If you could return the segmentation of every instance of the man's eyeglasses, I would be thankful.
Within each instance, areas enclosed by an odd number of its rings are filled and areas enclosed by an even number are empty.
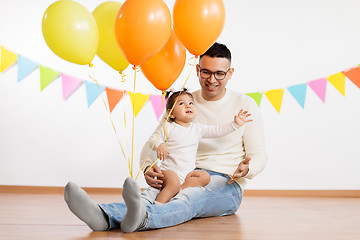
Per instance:
[[[223,80],[226,76],[230,69],[230,68],[226,71],[219,71],[213,72],[209,70],[205,69],[201,69],[200,65],[199,67],[200,71],[198,72],[200,72],[200,76],[205,79],[207,79],[211,78],[212,75],[214,75],[214,78],[217,80]]]

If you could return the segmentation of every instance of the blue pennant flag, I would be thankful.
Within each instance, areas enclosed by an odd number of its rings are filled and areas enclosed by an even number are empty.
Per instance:
[[[299,85],[295,85],[288,87],[289,92],[290,92],[295,99],[300,105],[303,109],[304,108],[306,92],[307,88],[307,84],[297,84]]]
[[[19,82],[22,80],[39,66],[39,64],[19,54],[18,57],[17,63],[18,65],[18,77],[17,81]]]
[[[89,81],[84,81],[85,84],[87,97],[88,106],[89,108],[92,104],[103,91],[105,90],[106,86],[95,84],[97,83],[87,82]]]

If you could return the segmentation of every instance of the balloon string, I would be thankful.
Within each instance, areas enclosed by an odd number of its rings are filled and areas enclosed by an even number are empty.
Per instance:
[[[142,173],[143,169],[143,168],[146,162],[147,161],[144,161],[140,168],[139,172],[138,172],[136,177],[135,179],[136,181],[138,177],[141,171]],[[150,150],[151,151],[152,151],[160,135],[160,132],[159,132]],[[164,100],[163,98],[165,95],[166,94],[165,91],[162,91],[162,106],[164,109]],[[143,173],[145,174],[159,159],[158,159]],[[167,140],[166,128],[165,128],[166,140]],[[164,128],[165,126],[166,118],[164,120]]]
[[[165,122],[166,124],[166,120],[164,120],[164,126],[165,138],[165,142],[167,142],[168,136],[166,126]],[[165,95],[165,92],[163,92],[162,97],[162,106],[164,110],[164,106],[163,95]]]
[[[121,144],[121,142],[119,138],[116,130],[115,125],[113,121],[110,113],[107,106],[103,96],[101,96],[102,98],[103,103],[107,113],[108,113],[109,118],[113,128],[115,134],[118,142],[120,146],[122,153],[125,159],[128,159],[125,154],[124,150]],[[98,89],[100,89],[100,87],[97,80],[91,74],[91,72],[93,65],[94,64],[90,63],[89,66],[90,67],[88,73],[89,77],[97,84]]]
[[[126,81],[125,76],[126,78],[126,74],[122,72],[119,72],[121,75],[122,80],[121,81],[122,83]]]
[[[187,61],[190,66],[195,66],[196,64],[196,60],[197,62],[198,55],[196,55],[192,57],[187,60]]]
[[[177,97],[176,99],[173,106],[172,107],[167,117],[165,118],[164,119],[164,123],[165,139],[166,137],[165,141],[166,143],[167,139],[166,122],[169,117],[171,114],[177,101]],[[152,146],[150,151],[152,151],[160,135],[160,131],[159,130],[157,137],[154,142]],[[143,166],[144,168],[145,160],[141,167],[137,175],[137,177],[142,170],[143,172]],[[145,174],[158,160],[158,159],[143,173]],[[137,179],[136,177],[135,181]],[[181,92],[183,91],[182,89]]]
[[[147,171],[153,167],[153,165],[154,165],[158,162],[159,158],[151,165],[150,166],[144,173],[145,175]]]
[[[125,133],[125,138],[127,149],[129,149],[128,139],[127,134],[127,129],[126,118],[126,114],[124,110],[124,121],[125,131],[126,135]],[[130,160],[131,159],[127,158],[129,172],[130,174]]]
[[[140,168],[139,172],[138,172],[136,177],[135,180],[136,181],[140,173],[141,172],[142,172],[144,165],[146,162],[145,160]],[[156,139],[155,140],[155,141],[152,146],[150,150],[151,151],[152,151],[160,135],[161,134],[158,134]],[[149,169],[160,159],[158,159],[145,171],[144,175],[148,170]]]
[[[167,141],[167,135],[166,126],[165,124],[167,120],[171,114],[177,102],[178,98],[177,97],[166,118],[164,118],[164,125],[165,137],[165,141]],[[193,57],[192,56],[189,60],[188,58],[188,64],[191,66],[195,66],[198,57],[197,55]],[[189,73],[184,83],[179,95],[183,92],[186,84],[193,70],[193,68],[191,68]],[[136,180],[140,172],[143,171],[143,168],[146,161],[144,161],[139,171],[135,180]],[[160,132],[159,132],[157,137],[150,151],[152,151],[153,148],[157,141],[159,136],[160,136]],[[159,159],[158,159],[143,173],[145,174]],[[194,60],[193,64],[192,62],[191,64],[190,60]],[[164,92],[163,93],[164,95]]]
[[[161,99],[162,101],[162,107],[164,110],[164,97],[166,93],[164,92],[166,91],[162,91]]]
[[[134,109],[135,103],[135,99],[133,96],[131,100],[132,102],[133,109],[132,126],[132,143],[131,156],[131,160],[130,175],[133,179],[133,173],[132,175],[133,169],[133,161],[134,153],[133,155],[134,145],[134,132],[135,124],[134,126],[135,118],[135,113]],[[136,80],[136,73],[140,71],[139,67],[137,66],[133,66],[134,74],[134,82],[133,91],[135,94]]]

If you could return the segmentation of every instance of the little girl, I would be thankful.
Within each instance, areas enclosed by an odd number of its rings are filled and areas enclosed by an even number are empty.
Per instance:
[[[160,168],[164,176],[161,180],[163,181],[163,186],[154,203],[160,205],[166,203],[182,189],[189,187],[204,186],[210,182],[210,176],[206,171],[200,170],[194,170],[197,150],[199,142],[201,138],[209,138],[220,137],[234,132],[247,122],[253,121],[247,118],[252,115],[241,109],[239,113],[234,116],[234,121],[223,125],[214,126],[204,125],[193,121],[196,115],[196,110],[192,94],[185,90],[172,93],[167,102],[166,107],[168,119],[163,126],[153,133],[148,142],[150,146],[156,149],[158,158],[162,161]]]

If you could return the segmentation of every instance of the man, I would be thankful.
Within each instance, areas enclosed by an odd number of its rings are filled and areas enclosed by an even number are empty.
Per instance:
[[[145,173],[145,178],[148,184],[153,187],[140,192],[140,188],[134,180],[130,178],[126,179],[123,190],[124,203],[102,204],[98,205],[92,201],[82,189],[73,183],[67,185],[65,191],[65,199],[71,211],[88,225],[91,229],[98,231],[119,228],[124,232],[132,232],[142,230],[168,227],[188,221],[193,218],[230,215],[236,212],[241,203],[243,190],[247,179],[251,179],[262,171],[266,164],[266,158],[262,119],[255,101],[246,95],[226,89],[227,82],[231,79],[234,70],[231,66],[231,54],[228,48],[222,44],[216,43],[200,56],[199,63],[196,67],[201,89],[193,93],[195,102],[197,106],[197,116],[196,121],[209,125],[217,125],[232,121],[234,115],[243,109],[251,113],[253,121],[246,124],[243,129],[219,138],[201,140],[198,149],[196,164],[197,168],[208,171],[211,177],[210,183],[204,188],[200,187],[188,188],[183,190],[169,202],[160,206],[153,205],[158,190],[162,188],[161,170],[155,165]],[[141,161],[147,170],[153,161],[150,156],[148,147],[144,147],[141,157]]]

